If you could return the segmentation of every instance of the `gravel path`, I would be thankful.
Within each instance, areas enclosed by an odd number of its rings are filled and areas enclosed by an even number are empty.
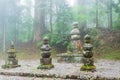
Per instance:
[[[55,60],[53,63],[55,67],[55,68],[48,70],[38,70],[37,68],[39,65],[39,60],[21,60],[23,61],[19,61],[19,63],[21,66],[21,67],[10,69],[4,69],[0,68],[0,73],[2,72],[15,73],[13,74],[20,73],[31,73],[32,75],[37,74],[39,74],[44,75],[44,74],[48,77],[53,76],[57,77],[57,79],[50,78],[48,79],[49,78],[44,79],[40,78],[42,79],[39,78],[39,80],[63,80],[58,78],[62,78],[64,79],[67,75],[67,77],[72,76],[74,79],[74,77],[81,78],[81,77],[88,78],[98,77],[111,79],[116,80],[120,80],[120,61],[115,61],[101,60],[97,60],[95,63],[95,64],[97,68],[96,72],[86,72],[80,71],[80,68],[82,64],[76,63],[57,63]],[[11,78],[12,79],[5,79],[8,80],[38,80],[38,78],[36,78],[33,76],[29,78],[26,79],[26,77],[21,77],[24,79],[19,79],[19,77],[17,77],[18,79],[15,78],[15,76],[7,76]],[[0,75],[0,80],[6,80],[3,78],[7,78],[4,76],[1,77]],[[4,64],[4,61],[1,60],[0,62],[0,66]]]
[[[8,76],[0,75],[0,80],[68,80],[70,79],[66,79],[54,78],[41,78],[31,77],[33,78],[29,77],[25,77],[13,76]]]

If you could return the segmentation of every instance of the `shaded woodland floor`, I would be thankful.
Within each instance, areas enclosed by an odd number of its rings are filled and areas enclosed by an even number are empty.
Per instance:
[[[92,41],[93,41],[92,43],[94,46],[94,51],[93,49],[94,55],[95,58],[105,59],[116,60],[120,60],[120,30],[111,30],[103,28],[99,28],[97,29],[91,29],[87,31],[93,38]],[[17,51],[18,58],[22,60],[23,59],[39,59],[41,55],[40,54],[40,49],[37,45],[37,43],[28,42],[26,43],[19,43],[15,45],[15,47]],[[67,51],[68,50],[60,49],[63,47],[59,48],[55,48],[54,46],[50,46],[52,47],[52,57],[54,57],[55,59],[56,55],[57,54],[62,53]],[[3,59],[4,59],[6,55],[5,54],[7,53],[0,53],[0,58]],[[7,51],[9,47],[10,46],[7,46]]]

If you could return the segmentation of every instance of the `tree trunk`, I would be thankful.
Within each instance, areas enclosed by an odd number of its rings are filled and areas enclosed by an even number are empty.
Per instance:
[[[35,0],[35,18],[34,31],[34,37],[33,41],[36,42],[42,39],[43,35],[46,31],[45,24],[45,1],[43,0]]]
[[[50,0],[50,24],[51,34],[53,32],[52,23],[52,0]]]
[[[3,51],[5,54],[6,48],[6,43],[5,45],[6,41],[6,24],[4,20],[2,24],[3,26],[3,35],[2,33],[3,37]]]
[[[7,22],[6,24],[7,20],[7,16],[6,18],[7,14],[6,16],[7,10],[7,6],[3,6],[6,4],[4,0],[2,3],[1,1],[1,5],[0,12],[1,12],[0,14],[1,16],[2,14],[1,19],[2,33],[2,49],[4,54],[6,50],[6,26]]]
[[[98,0],[96,0],[96,28],[99,27],[99,23],[98,12]]]
[[[112,0],[109,0],[109,6],[110,4],[109,8],[110,20],[110,26],[109,26],[111,30],[112,28]]]

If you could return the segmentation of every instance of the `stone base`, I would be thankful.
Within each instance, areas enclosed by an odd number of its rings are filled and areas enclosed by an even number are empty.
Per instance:
[[[39,65],[37,69],[49,69],[54,67],[54,65],[52,63],[52,58],[41,58],[40,61],[41,65],[40,63],[40,67]]]
[[[87,66],[83,65],[80,70],[83,71],[96,71],[96,66],[92,65],[93,66]]]
[[[20,65],[16,65],[8,64],[4,64],[6,65],[2,65],[3,70],[4,69],[9,68],[14,68],[22,66]]]
[[[40,61],[41,64],[46,65],[53,63],[52,62],[52,58],[41,58]]]
[[[70,54],[64,53],[62,54],[58,54],[57,56],[57,60],[58,62],[62,62],[73,63],[71,62],[76,63],[74,62],[81,63],[82,61],[82,54]]]

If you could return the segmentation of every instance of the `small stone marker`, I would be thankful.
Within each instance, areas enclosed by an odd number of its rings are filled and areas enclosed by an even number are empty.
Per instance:
[[[7,53],[9,54],[7,56],[7,60],[5,64],[6,65],[2,65],[2,68],[13,68],[20,67],[20,65],[18,65],[18,60],[16,58],[16,50],[15,50],[13,42],[11,42],[11,44],[10,48]]]
[[[92,48],[93,50],[93,45],[91,43],[91,38],[88,34],[84,37],[84,41],[83,52],[82,51],[83,55],[84,59],[83,57],[83,62],[84,64],[81,68],[82,71],[95,71],[96,67],[94,64],[93,55]]]
[[[48,37],[44,37],[43,42],[43,44],[40,49],[41,49],[41,54],[42,58],[40,60],[40,66],[36,67],[39,69],[49,69],[54,67],[54,65],[52,63],[52,58],[50,57],[51,55],[51,48],[49,44],[49,40]]]

